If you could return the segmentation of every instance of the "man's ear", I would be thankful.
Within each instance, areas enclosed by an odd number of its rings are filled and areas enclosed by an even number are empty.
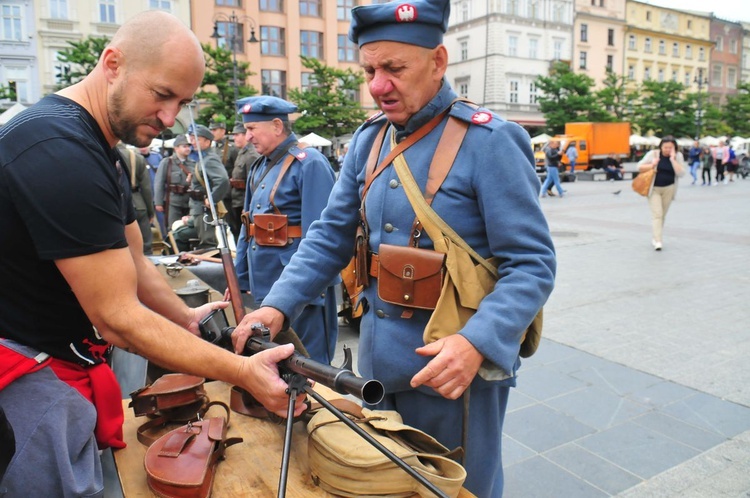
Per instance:
[[[438,80],[442,80],[443,77],[447,69],[448,61],[448,57],[447,50],[445,46],[441,44],[434,49],[433,58],[435,65],[434,73]]]
[[[100,60],[100,63],[109,82],[117,78],[120,74],[123,61],[123,55],[121,51],[114,47],[106,47],[102,53]]]

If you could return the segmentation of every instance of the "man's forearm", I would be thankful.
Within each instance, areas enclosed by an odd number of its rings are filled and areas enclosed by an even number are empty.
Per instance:
[[[176,294],[150,260],[144,256],[136,264],[138,284],[138,299],[149,308],[182,327],[186,327],[192,315],[188,306]]]

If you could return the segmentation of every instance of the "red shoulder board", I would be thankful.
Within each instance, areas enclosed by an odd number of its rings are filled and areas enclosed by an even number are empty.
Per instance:
[[[491,114],[487,112],[477,112],[472,115],[471,120],[474,124],[484,124],[490,122],[492,118]]]
[[[402,4],[397,7],[395,13],[396,21],[400,23],[405,22],[414,22],[418,19],[418,15],[416,7],[410,4]]]
[[[297,153],[295,157],[299,160],[302,160],[306,158],[307,157],[307,153],[303,151],[298,153]]]

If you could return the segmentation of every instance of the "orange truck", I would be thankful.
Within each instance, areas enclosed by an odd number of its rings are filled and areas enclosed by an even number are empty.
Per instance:
[[[630,156],[630,148],[629,141],[631,133],[630,122],[604,122],[600,123],[588,122],[572,122],[565,125],[565,134],[556,136],[551,139],[560,141],[561,150],[563,154],[562,163],[568,172],[570,163],[565,153],[570,143],[574,144],[578,153],[575,166],[575,170],[589,170],[602,167],[604,159],[613,153],[620,162]],[[537,170],[544,172],[544,154],[543,150],[535,154]]]

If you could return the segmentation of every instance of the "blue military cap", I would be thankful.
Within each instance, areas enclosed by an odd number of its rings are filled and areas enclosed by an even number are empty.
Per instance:
[[[270,121],[277,118],[283,121],[288,121],[288,114],[293,113],[297,111],[297,106],[287,101],[277,97],[271,96],[256,96],[239,99],[237,105],[238,112],[242,117],[244,123],[263,121]]]
[[[404,43],[430,48],[434,48],[442,43],[443,35],[446,31],[450,12],[450,0],[414,0],[408,3],[394,2],[354,7],[351,12],[352,18],[349,34],[350,40],[361,47],[365,44],[378,41],[392,41]]]

